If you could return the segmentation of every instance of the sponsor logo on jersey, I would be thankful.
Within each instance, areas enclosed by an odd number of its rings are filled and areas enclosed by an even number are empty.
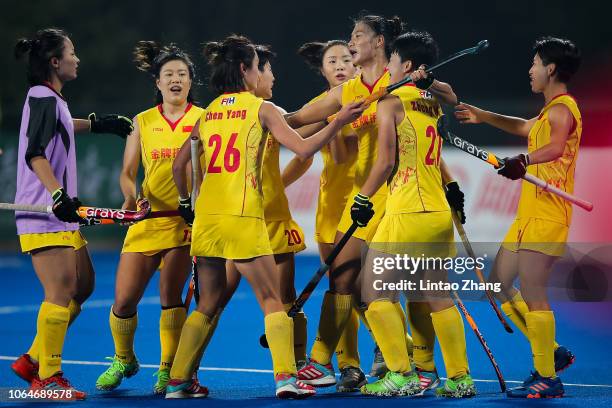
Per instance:
[[[151,130],[154,132],[163,132],[164,129],[161,127],[155,127]]]
[[[230,97],[225,97],[221,99],[221,105],[224,106],[230,106],[234,104],[236,100],[236,97],[234,96]]]

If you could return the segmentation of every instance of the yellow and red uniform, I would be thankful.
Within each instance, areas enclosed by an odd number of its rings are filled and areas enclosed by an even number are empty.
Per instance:
[[[150,201],[152,211],[175,210],[177,206],[178,191],[174,183],[172,173],[172,166],[175,158],[182,145],[189,136],[196,122],[202,115],[203,109],[190,104],[186,107],[184,115],[175,122],[170,122],[163,114],[162,104],[136,115],[136,119],[140,133],[141,159],[144,170],[144,178],[141,188],[142,195]],[[124,243],[122,253],[129,252],[135,252],[153,255],[165,249],[190,245],[190,230],[181,217],[158,218],[146,219],[129,227]]]
[[[563,255],[564,246],[568,236],[572,213],[572,206],[569,202],[530,183],[523,181],[521,195],[516,218],[509,230],[504,240],[503,247],[515,252],[521,249],[527,249],[555,256]],[[574,123],[566,143],[562,156],[558,159],[550,162],[527,166],[527,173],[535,176],[568,193],[572,193],[574,188],[574,175],[582,129],[582,121],[580,112],[574,98],[566,93],[552,99],[541,111],[528,136],[528,154],[550,143],[551,129],[548,114],[552,106],[563,105],[568,108],[574,119]]]

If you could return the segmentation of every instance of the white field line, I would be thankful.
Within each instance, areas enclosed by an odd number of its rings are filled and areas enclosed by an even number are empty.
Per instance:
[[[199,370],[206,371],[236,372],[273,374],[272,370],[245,368],[232,368],[210,367],[199,367]],[[108,366],[112,363],[109,362],[93,361],[67,360],[62,360],[62,364],[83,365]],[[586,384],[564,383],[563,386],[589,387],[612,388],[612,385],[606,384]],[[140,364],[141,368],[159,369],[159,364]],[[16,356],[4,356],[0,355],[0,360],[13,361],[19,357]],[[474,379],[475,382],[493,383],[497,383],[497,380],[483,379]],[[506,380],[507,383],[521,384],[523,381],[511,380]],[[440,378],[444,379],[446,378],[442,377]]]

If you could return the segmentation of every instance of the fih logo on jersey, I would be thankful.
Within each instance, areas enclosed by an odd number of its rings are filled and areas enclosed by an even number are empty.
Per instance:
[[[224,106],[230,106],[234,104],[236,100],[236,97],[234,96],[230,97],[225,97],[221,99],[221,105]]]

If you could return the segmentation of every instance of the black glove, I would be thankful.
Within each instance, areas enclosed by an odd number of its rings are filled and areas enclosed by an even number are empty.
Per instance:
[[[359,193],[354,198],[354,202],[351,208],[351,217],[354,222],[360,227],[365,227],[374,215],[373,205],[367,196],[363,195]]]
[[[125,139],[133,130],[133,125],[132,120],[126,117],[114,114],[103,115],[98,118],[95,113],[91,113],[88,117],[90,121],[90,131],[93,133],[113,133]]]
[[[460,189],[458,184],[455,180],[446,185],[446,196],[447,200],[453,211],[459,212],[461,224],[465,224],[466,218],[464,208],[464,193]]]
[[[499,174],[512,180],[516,180],[521,178],[525,175],[527,167],[529,163],[529,159],[527,155],[523,154],[518,155],[509,158],[507,157],[503,159],[504,165],[498,169],[498,174]]]
[[[78,198],[70,198],[63,188],[59,188],[52,193],[53,203],[52,210],[55,216],[61,221],[71,223],[79,222],[83,219],[78,214],[77,210],[82,205]]]
[[[429,72],[428,74],[427,72],[427,77],[419,80],[415,82],[415,86],[420,89],[422,90],[426,90],[430,88],[433,83],[435,79],[434,73],[433,72]]]
[[[179,205],[178,210],[181,216],[185,221],[188,226],[192,226],[195,216],[194,211],[191,204],[191,197],[189,196],[184,199],[179,197]]]

